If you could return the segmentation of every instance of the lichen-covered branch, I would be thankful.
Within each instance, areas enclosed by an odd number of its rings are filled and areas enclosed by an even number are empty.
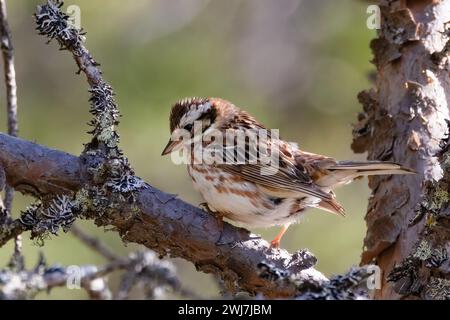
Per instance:
[[[351,291],[365,278],[360,275],[340,278],[334,282],[327,279],[319,272],[312,268],[317,259],[304,249],[292,255],[283,250],[271,250],[268,243],[244,229],[235,227],[227,223],[223,225],[211,215],[147,184],[135,176],[127,160],[118,147],[118,135],[115,129],[118,123],[118,109],[113,97],[113,90],[103,79],[97,64],[83,44],[84,33],[68,24],[67,17],[60,9],[62,2],[49,0],[47,4],[39,7],[35,16],[38,30],[43,35],[58,42],[62,48],[71,52],[81,72],[85,73],[91,91],[92,140],[87,144],[81,156],[77,157],[23,140],[0,134],[0,165],[4,167],[6,180],[18,191],[34,195],[39,201],[23,213],[21,219],[5,223],[0,233],[0,246],[16,234],[30,229],[32,237],[41,240],[46,236],[69,229],[75,219],[80,218],[93,219],[98,226],[113,226],[125,242],[139,243],[156,252],[159,256],[180,257],[192,262],[198,270],[214,274],[222,278],[228,292],[246,291],[252,294],[260,294],[266,297],[299,297],[306,292],[315,292],[308,298],[343,298],[342,294],[333,295],[332,287],[347,288],[346,298],[352,298]],[[131,273],[121,284],[121,292],[125,293],[140,275]]]
[[[325,283],[319,283],[312,281],[307,282],[303,281],[298,283],[298,287],[299,295],[295,298],[303,300],[365,300],[369,299],[367,288],[367,281],[369,276],[371,275],[367,268],[364,267],[360,268],[352,268],[345,274],[331,277],[329,281]]]
[[[8,132],[10,135],[17,136],[18,132],[17,107],[17,88],[14,61],[14,54],[11,33],[7,18],[6,0],[0,0],[0,35],[1,47],[4,65],[4,72],[6,92],[6,97]],[[5,207],[10,213],[13,199],[13,190],[7,184],[5,192]]]
[[[71,52],[81,72],[85,73],[90,87],[91,97],[90,101],[93,118],[90,124],[93,128],[90,132],[93,136],[91,142],[87,144],[81,157],[83,181],[72,202],[73,206],[72,214],[94,219],[98,225],[115,225],[125,241],[132,241],[141,243],[163,255],[180,256],[194,262],[199,269],[217,273],[225,279],[229,290],[235,291],[241,289],[254,293],[259,291],[254,284],[250,286],[243,285],[252,277],[259,279],[256,265],[265,259],[266,254],[249,254],[253,258],[248,262],[248,249],[268,250],[266,246],[246,247],[245,242],[251,243],[251,238],[247,231],[233,228],[222,232],[216,220],[206,215],[200,210],[192,207],[143,183],[141,179],[135,176],[128,162],[118,147],[119,136],[115,130],[118,120],[118,109],[113,97],[113,90],[103,79],[97,63],[83,44],[83,32],[69,25],[67,15],[60,10],[62,2],[49,0],[47,4],[37,8],[36,21],[38,32],[51,40],[55,38],[62,48]],[[313,265],[309,261],[307,266],[297,266],[299,271]],[[261,290],[269,295],[269,290],[265,290],[265,285],[261,285]],[[236,260],[231,259],[233,250]],[[191,217],[189,225],[184,224]],[[285,259],[292,258],[286,253]],[[240,246],[245,250],[237,250]],[[256,245],[261,244],[255,240]]]
[[[114,93],[110,85],[103,79],[101,70],[98,68],[99,64],[95,60],[84,45],[85,32],[76,28],[69,23],[69,16],[60,9],[63,4],[63,1],[53,0],[48,0],[46,5],[38,6],[35,16],[37,29],[39,33],[49,39],[49,42],[54,39],[59,43],[61,49],[70,51],[79,69],[78,73],[83,72],[86,76],[91,95],[90,100],[91,107],[90,112],[93,116],[90,125],[93,129],[89,132],[93,135],[92,141],[86,145],[84,153],[102,152],[104,156],[110,158],[116,158],[122,162],[126,162],[126,159],[122,159],[122,153],[118,148],[119,136],[115,129],[118,124],[119,112],[117,105],[114,99]]]
[[[261,277],[261,263],[270,266],[270,270],[283,270],[286,275],[297,275],[304,280],[313,279],[319,282],[327,280],[321,273],[311,268],[316,260],[311,254],[303,252],[291,255],[284,250],[271,250],[268,243],[245,230],[225,223],[222,230],[219,222],[212,216],[195,207],[157,189],[147,185],[135,193],[135,201],[131,203],[125,199],[113,195],[105,201],[109,206],[102,208],[102,198],[93,198],[89,206],[90,217],[100,226],[113,225],[124,241],[139,243],[155,251],[162,256],[181,257],[195,264],[198,269],[221,276],[224,280],[228,289],[235,292],[239,290],[263,294],[270,297],[295,296],[296,288],[289,280],[277,282]],[[82,173],[89,170],[89,163],[85,163],[83,159],[0,133],[0,149],[8,152],[0,152],[0,163],[5,169],[8,182],[18,191],[28,193],[32,190],[34,195],[40,198],[46,198],[50,189],[53,194],[63,194],[80,190],[84,184],[88,182]],[[0,246],[13,237],[15,233],[33,229],[33,225],[25,225],[16,220],[8,228],[8,233],[0,232]],[[48,217],[47,223],[53,220],[47,214],[39,216]],[[95,211],[97,205],[100,211]]]
[[[74,265],[66,267],[58,266],[47,266],[42,253],[36,266],[30,270],[26,270],[23,265],[17,266],[13,258],[7,268],[0,269],[0,300],[31,299],[40,292],[47,292],[56,287],[67,287],[71,289],[84,289],[91,299],[112,299],[113,295],[108,285],[107,276],[115,271],[123,270],[122,282],[127,282],[127,288],[121,286],[115,295],[114,299],[129,299],[129,291],[138,285],[144,288],[146,298],[152,299],[165,297],[167,293],[172,293],[189,298],[199,298],[195,294],[183,287],[176,274],[174,266],[168,261],[160,260],[155,253],[150,250],[141,250],[131,253],[125,257],[116,256],[103,266],[84,265],[80,266]],[[83,234],[83,239],[91,238],[89,235]],[[98,240],[94,246],[98,249]],[[83,232],[79,230],[78,236]],[[93,241],[89,240],[90,246]]]
[[[1,47],[4,64],[4,69],[6,93],[6,97],[8,133],[13,136],[18,136],[17,102],[17,88],[15,72],[14,57],[14,53],[10,28],[7,19],[7,15],[6,0],[0,0],[0,27]],[[14,189],[7,185],[5,187],[5,198],[4,202],[5,210],[5,214],[9,216],[12,210],[12,206],[14,195]],[[21,236],[17,235],[15,239],[14,259],[19,263],[24,258],[21,256],[22,246]]]
[[[439,157],[444,176],[439,181],[427,182],[427,189],[423,199],[416,210],[416,217],[409,223],[410,227],[423,219],[425,224],[418,236],[413,248],[407,257],[397,264],[390,272],[387,279],[392,283],[396,292],[405,296],[415,296],[426,299],[450,300],[450,262],[449,258],[450,246],[450,198],[449,194],[450,178],[450,155],[448,139],[442,141],[443,149]]]
[[[450,250],[448,224],[430,215],[433,211],[446,212],[449,188],[444,174],[449,170],[441,158],[448,132],[450,89],[448,46],[449,37],[450,1],[422,1],[380,0],[381,16],[381,29],[371,45],[377,70],[376,88],[361,92],[358,97],[364,108],[353,131],[354,139],[352,147],[355,152],[368,152],[368,159],[393,160],[414,169],[418,174],[414,176],[387,176],[370,178],[369,183],[372,192],[366,217],[368,229],[364,242],[365,248],[362,257],[363,264],[374,261],[382,268],[384,276],[381,290],[377,292],[376,297],[385,299],[410,298],[417,296],[424,298],[438,298],[446,295],[443,285],[436,286],[434,290],[441,291],[430,294],[428,288],[438,282],[442,284],[448,283],[450,276],[446,255]]]
[[[17,87],[15,74],[14,57],[14,52],[11,38],[11,33],[7,19],[6,0],[0,0],[0,27],[1,47],[4,64],[4,70],[6,89],[8,124],[8,132],[10,135],[17,136],[18,132],[17,111]]]
[[[55,287],[70,286],[74,288],[77,286],[86,290],[91,298],[100,299],[109,299],[111,295],[107,286],[102,277],[121,266],[108,265],[103,267],[89,266],[91,265],[64,268],[66,267],[56,266],[48,267],[42,253],[36,266],[28,271],[23,268],[16,268],[11,265],[7,268],[0,269],[0,300],[32,299],[40,292],[48,292]]]
[[[121,277],[121,283],[113,299],[128,299],[131,289],[138,285],[144,287],[145,294],[145,298],[152,299],[166,298],[166,293],[171,292],[187,298],[199,298],[199,296],[184,287],[178,278],[175,267],[170,261],[159,259],[153,251],[149,250],[142,250],[134,252],[125,257],[118,256],[97,238],[91,236],[75,225],[71,226],[71,232],[86,245],[99,254],[108,260],[110,264],[119,266],[126,271]]]
[[[82,241],[82,242],[93,250],[98,253],[105,258],[110,261],[117,261],[121,259],[120,257],[113,252],[101,242],[98,238],[91,236],[87,234],[76,225],[72,225],[70,229],[71,233],[76,237]]]

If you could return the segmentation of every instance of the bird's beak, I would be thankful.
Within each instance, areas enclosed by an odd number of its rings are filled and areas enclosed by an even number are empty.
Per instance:
[[[181,140],[174,141],[170,140],[169,141],[166,146],[162,152],[162,156],[172,153],[172,152],[177,150],[180,145],[181,147]]]

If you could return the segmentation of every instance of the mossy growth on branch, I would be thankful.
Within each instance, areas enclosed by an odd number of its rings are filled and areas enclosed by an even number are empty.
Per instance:
[[[36,244],[43,245],[45,239],[52,235],[57,235],[60,229],[66,232],[68,231],[75,220],[77,216],[74,206],[70,197],[66,195],[59,195],[46,202],[39,201],[29,207],[24,211],[23,211],[19,220],[24,226],[26,230],[31,230],[31,239],[35,239]]]
[[[408,256],[391,270],[388,276],[388,281],[394,282],[394,289],[398,294],[419,296],[425,299],[450,299],[450,282],[447,278],[448,274],[448,244],[450,240],[450,233],[448,232],[450,196],[448,192],[450,183],[450,149],[449,138],[447,137],[440,142],[441,151],[438,155],[443,175],[439,181],[428,182],[427,191],[416,210],[417,215],[410,224],[410,227],[424,218],[424,228],[419,235],[419,239]],[[423,282],[431,273],[432,277],[429,283]]]
[[[62,49],[70,51],[74,57],[81,71],[85,73],[89,84],[90,97],[89,101],[92,118],[89,124],[92,128],[88,133],[92,135],[91,141],[87,143],[81,156],[87,175],[85,184],[76,194],[60,196],[50,199],[45,199],[40,203],[32,206],[23,212],[20,221],[27,229],[32,231],[32,236],[41,240],[51,234],[56,234],[60,229],[67,230],[76,218],[95,214],[97,219],[103,219],[103,225],[108,223],[106,216],[110,209],[116,209],[122,203],[130,204],[130,209],[135,201],[134,192],[139,189],[145,187],[145,183],[135,175],[128,160],[119,148],[119,135],[116,130],[120,116],[112,87],[103,80],[99,65],[93,58],[84,45],[85,33],[82,29],[78,29],[69,22],[69,16],[61,10],[64,1],[54,0],[48,0],[46,5],[38,6],[35,16],[36,27],[40,34],[51,40],[55,39]]]

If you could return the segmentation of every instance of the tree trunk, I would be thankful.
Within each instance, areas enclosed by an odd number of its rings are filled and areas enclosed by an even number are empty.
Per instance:
[[[363,265],[374,261],[382,271],[382,285],[374,297],[380,299],[397,299],[412,298],[441,299],[450,297],[450,275],[447,255],[449,251],[450,225],[448,185],[450,185],[450,178],[447,173],[450,166],[447,148],[447,142],[450,96],[450,86],[448,49],[450,12],[450,0],[394,1],[380,0],[381,28],[371,45],[377,70],[376,88],[361,92],[358,97],[365,110],[359,116],[353,132],[354,136],[352,147],[355,152],[368,152],[368,159],[389,160],[396,161],[417,171],[415,176],[384,176],[371,178],[369,184],[372,192],[366,217],[368,229],[364,242]]]

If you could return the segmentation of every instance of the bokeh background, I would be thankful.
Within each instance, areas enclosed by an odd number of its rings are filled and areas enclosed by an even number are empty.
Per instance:
[[[81,24],[87,32],[87,46],[101,66],[105,77],[115,89],[119,106],[123,116],[120,124],[121,146],[139,175],[153,185],[196,205],[203,201],[192,188],[184,166],[175,166],[168,157],[159,156],[169,136],[168,118],[171,105],[178,99],[188,96],[215,96],[227,99],[247,110],[270,128],[279,128],[283,138],[298,142],[302,149],[343,159],[364,158],[351,152],[351,125],[360,109],[356,96],[359,91],[370,86],[369,75],[372,70],[369,42],[375,32],[366,27],[367,3],[355,0],[282,0],[160,0],[106,1],[70,0],[65,5],[76,4],[81,8]],[[7,2],[15,49],[18,86],[20,137],[75,154],[81,153],[83,143],[88,141],[88,92],[84,77],[76,74],[75,64],[68,52],[59,52],[56,43],[46,45],[44,39],[36,34],[32,15],[41,0],[11,1]],[[338,198],[347,209],[347,218],[341,218],[316,210],[309,211],[300,224],[291,227],[281,244],[290,251],[308,247],[318,258],[317,268],[329,275],[344,272],[352,265],[358,264],[365,231],[364,215],[369,193],[366,180],[360,180],[337,191]],[[45,241],[45,246],[39,247],[25,235],[24,242],[27,266],[35,265],[39,251],[43,251],[49,264],[100,264],[106,262],[68,233]],[[174,258],[181,279],[186,286],[206,297],[218,297],[218,288],[211,276],[196,272],[190,263]],[[115,233],[96,228],[89,222],[81,222],[80,227],[104,240],[115,251],[122,254],[135,249],[136,245],[124,245]],[[83,291],[62,288],[38,295],[40,299],[87,298]],[[34,200],[17,194],[13,211],[16,215]],[[0,130],[6,132],[4,83],[1,84]],[[0,266],[6,266],[12,252],[12,243],[0,249]],[[252,230],[269,240],[278,232],[277,228]],[[118,286],[118,275],[114,274],[108,279],[112,287]]]

